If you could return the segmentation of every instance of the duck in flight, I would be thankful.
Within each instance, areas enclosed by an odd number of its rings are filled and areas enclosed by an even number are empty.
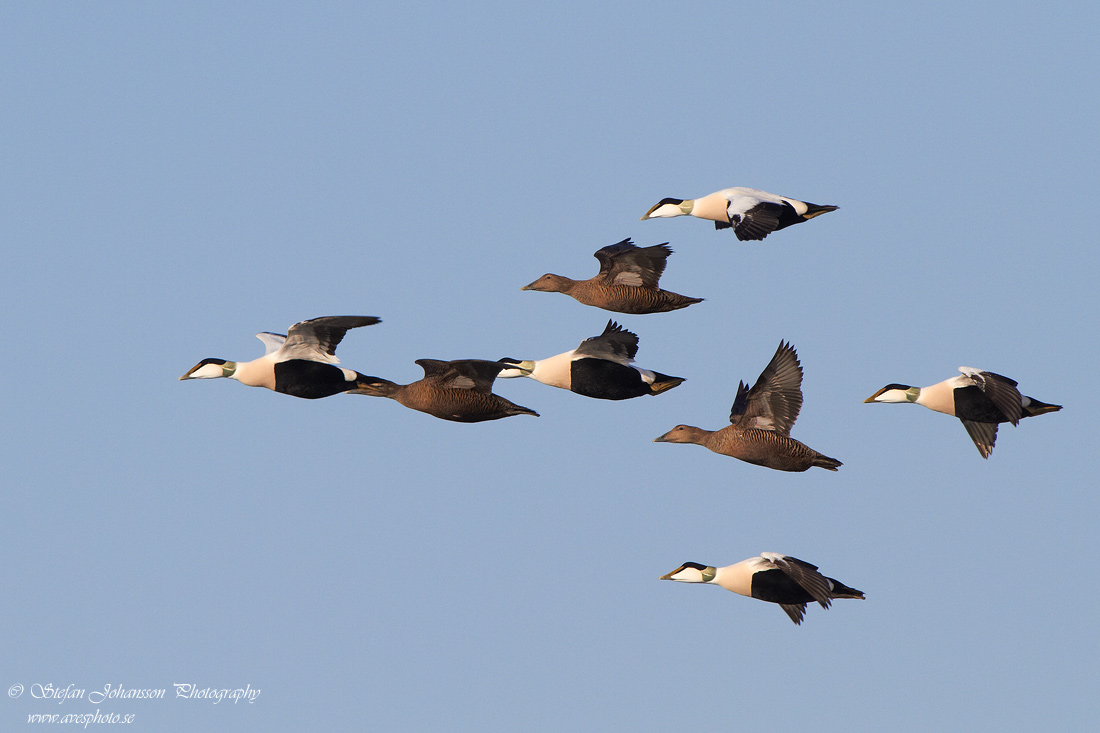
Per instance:
[[[265,345],[265,355],[249,362],[237,362],[216,358],[204,359],[182,376],[180,380],[217,378],[224,377],[234,379],[248,386],[262,387],[293,396],[308,399],[322,398],[355,389],[358,380],[374,378],[337,366],[339,361],[334,352],[348,330],[380,323],[380,318],[369,316],[330,316],[301,321],[291,326],[286,335],[262,331],[256,335]]]
[[[515,404],[492,392],[492,385],[499,372],[507,366],[498,362],[475,359],[446,361],[431,359],[419,359],[414,362],[424,369],[424,378],[410,384],[402,385],[377,377],[361,378],[351,393],[390,398],[409,408],[429,414],[441,419],[459,422],[477,422],[499,419],[515,415],[539,416],[537,412]]]
[[[702,301],[659,288],[659,280],[665,269],[668,256],[674,251],[665,243],[642,248],[632,244],[629,238],[599,250],[593,255],[600,261],[600,272],[589,280],[575,280],[562,276],[548,273],[520,289],[537,291],[565,293],[581,303],[611,311],[630,314],[644,314],[666,312],[686,307]]]
[[[818,452],[790,437],[790,431],[799,414],[803,399],[801,389],[803,373],[795,350],[789,343],[781,342],[774,356],[750,390],[744,382],[740,382],[730,416],[730,425],[715,431],[680,424],[653,442],[689,443],[699,444],[714,452],[776,470],[803,472],[814,466],[834,471],[843,463]]]
[[[528,377],[547,385],[561,388],[589,397],[611,400],[621,400],[646,395],[660,394],[682,383],[684,379],[641,368],[633,365],[639,342],[638,336],[610,320],[602,334],[586,339],[575,349],[546,359],[522,361],[510,358],[499,360],[506,368],[499,374],[501,378]]]
[[[739,240],[762,240],[772,232],[800,223],[837,209],[835,205],[819,205],[782,196],[751,188],[733,187],[712,193],[697,199],[665,198],[649,209],[641,219],[666,218],[688,215],[698,218],[714,221],[715,229],[732,229]]]
[[[714,584],[741,595],[778,604],[796,625],[801,624],[808,603],[816,602],[826,609],[830,607],[832,599],[866,599],[863,592],[849,587],[838,581],[820,574],[816,566],[793,557],[765,551],[760,556],[747,559],[732,565],[723,567],[706,566],[700,563],[688,562],[659,579],[682,582]]]
[[[1005,422],[1017,425],[1021,419],[1060,410],[1063,406],[1045,403],[1021,394],[1014,380],[992,372],[966,367],[959,367],[961,375],[924,388],[894,383],[885,386],[863,402],[868,403],[916,403],[935,411],[958,417],[983,458],[989,458],[995,443],[999,424]]]

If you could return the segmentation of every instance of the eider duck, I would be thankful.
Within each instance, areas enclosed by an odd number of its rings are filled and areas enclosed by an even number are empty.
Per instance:
[[[714,221],[715,229],[733,228],[738,240],[762,240],[770,233],[838,209],[833,205],[818,205],[746,187],[733,187],[713,193],[698,199],[665,198],[649,209],[641,219],[666,218],[687,215]]]
[[[730,416],[731,425],[715,432],[680,424],[653,442],[692,443],[702,445],[712,451],[758,465],[777,470],[801,472],[816,466],[835,472],[842,462],[826,456],[791,438],[788,434],[799,414],[803,399],[801,390],[802,372],[795,349],[782,341],[771,361],[750,390],[744,382],[740,382]]]
[[[578,394],[599,399],[620,400],[646,395],[658,395],[682,383],[685,379],[670,376],[632,365],[638,349],[639,338],[610,319],[602,334],[585,340],[575,349],[546,359],[521,361],[510,357],[499,360],[507,367],[498,376],[502,378],[529,377],[544,384],[569,390]]]
[[[830,607],[832,599],[866,599],[863,592],[849,587],[838,581],[820,574],[817,567],[793,557],[766,551],[760,555],[723,568],[688,562],[659,579],[682,582],[714,584],[741,595],[768,602],[779,604],[796,625],[802,624],[807,603],[817,601],[825,610]]]
[[[182,380],[227,377],[249,386],[266,388],[293,396],[308,399],[322,398],[355,389],[357,380],[372,379],[355,371],[335,366],[339,361],[334,352],[348,330],[380,323],[380,318],[368,316],[330,316],[301,321],[291,326],[286,335],[268,332],[262,332],[255,335],[265,344],[265,356],[246,362],[236,362],[215,358],[206,358],[178,379]]]
[[[916,403],[938,412],[958,417],[967,431],[983,458],[988,459],[994,447],[999,423],[1009,422],[1016,426],[1020,419],[1060,410],[1063,406],[1044,403],[1019,393],[1016,381],[995,373],[967,367],[958,367],[962,375],[922,388],[899,384],[889,384],[864,401],[868,403]]]
[[[459,422],[476,422],[499,419],[515,415],[539,416],[537,412],[515,404],[491,392],[492,385],[497,375],[506,365],[493,361],[474,359],[447,361],[431,359],[419,359],[414,362],[423,368],[425,375],[422,379],[407,385],[400,385],[382,378],[370,377],[360,380],[351,393],[390,398],[409,408],[427,413],[439,418]]]
[[[674,251],[665,243],[643,248],[635,246],[629,238],[600,249],[593,255],[600,261],[600,271],[595,277],[580,281],[553,274],[546,274],[521,290],[565,293],[581,303],[611,311],[630,314],[642,314],[666,312],[683,308],[703,300],[660,289],[658,283],[665,268],[667,257]]]

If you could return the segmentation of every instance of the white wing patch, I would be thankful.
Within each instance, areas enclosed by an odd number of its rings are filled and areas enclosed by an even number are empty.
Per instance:
[[[735,195],[728,198],[727,214],[732,221],[736,215],[738,217],[737,222],[750,209],[760,203],[762,199],[754,196]]]
[[[784,555],[780,553],[770,552],[762,552],[760,557],[769,562],[778,566],[783,566],[788,565]]]
[[[316,339],[309,335],[296,335],[293,339],[289,339],[290,343],[283,343],[275,357],[275,361],[279,362],[297,359],[337,365],[341,361],[333,354],[328,354],[321,349]]]
[[[617,284],[629,286],[643,286],[643,279],[640,273],[632,271],[622,271],[615,276],[615,283]]]
[[[255,335],[257,338],[262,341],[265,347],[265,356],[273,353],[282,348],[286,340],[286,336],[279,334],[268,332],[262,332]]]
[[[773,417],[765,415],[755,417],[749,421],[749,423],[747,427],[770,431],[777,431]]]

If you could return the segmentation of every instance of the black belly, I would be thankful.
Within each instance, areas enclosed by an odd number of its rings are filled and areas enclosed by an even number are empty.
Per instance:
[[[605,360],[592,358],[577,359],[571,363],[571,391],[586,396],[600,399],[619,400],[632,398],[650,393],[649,385],[643,381],[639,372],[631,367]]]
[[[308,399],[314,399],[326,397],[346,391],[354,387],[354,383],[347,381],[342,370],[334,365],[304,360],[290,360],[275,364],[275,391],[293,396]]]
[[[774,569],[757,572],[751,577],[751,596],[757,599],[770,602],[785,604],[795,604],[812,602],[814,600],[810,594],[781,570]]]
[[[997,408],[981,389],[975,386],[956,388],[953,393],[956,417],[973,422],[998,423],[1009,421],[1001,410]]]

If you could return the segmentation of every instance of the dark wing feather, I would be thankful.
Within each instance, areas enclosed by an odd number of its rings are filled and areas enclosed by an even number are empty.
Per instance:
[[[740,383],[730,417],[730,422],[743,429],[754,428],[773,431],[787,437],[800,412],[802,401],[801,383],[803,374],[795,349],[788,342],[781,342],[774,356],[751,389],[746,389],[744,383]]]
[[[996,440],[998,427],[996,423],[977,422],[960,419],[963,425],[981,454],[983,458],[987,459],[991,454]]]
[[[447,388],[470,389],[481,392],[491,392],[492,384],[501,370],[510,366],[504,363],[476,359],[445,361],[430,359],[418,359],[415,363],[424,369],[425,379],[435,382],[438,386]]]
[[[656,288],[666,266],[667,257],[673,252],[666,243],[643,248],[633,245],[629,238],[600,249],[593,255],[602,263],[598,277],[607,285],[623,285]]]
[[[1022,416],[1022,396],[1017,387],[1017,382],[1009,378],[990,372],[983,371],[975,375],[970,375],[974,382],[1013,425],[1017,425]]]
[[[739,221],[731,219],[738,240],[762,240],[770,233],[779,228],[780,218],[785,208],[791,208],[786,204],[779,204],[771,202],[761,202],[744,212]]]
[[[748,396],[749,388],[743,381],[739,381],[738,389],[735,398],[730,415],[730,422],[737,425],[739,418],[744,416],[748,408]]]
[[[789,556],[784,556],[778,560],[773,560],[773,564],[780,569],[808,593],[824,608],[828,608],[831,604],[830,597],[830,587],[828,579],[819,573],[817,567],[811,564]]]
[[[574,357],[585,356],[609,360],[625,364],[633,360],[637,354],[639,340],[636,334],[624,329],[612,320],[609,320],[604,332],[599,336],[589,338],[583,341],[575,351]]]
[[[779,604],[780,606],[787,614],[796,625],[800,625],[804,617],[806,608],[806,604]]]
[[[380,323],[380,318],[364,316],[332,316],[312,319],[297,323],[290,327],[283,348],[289,351],[301,347],[309,347],[316,348],[326,354],[333,356],[337,347],[349,329]]]
[[[426,379],[436,379],[446,374],[450,368],[450,362],[439,360],[438,359],[417,359],[414,363],[422,367],[424,371]]]

